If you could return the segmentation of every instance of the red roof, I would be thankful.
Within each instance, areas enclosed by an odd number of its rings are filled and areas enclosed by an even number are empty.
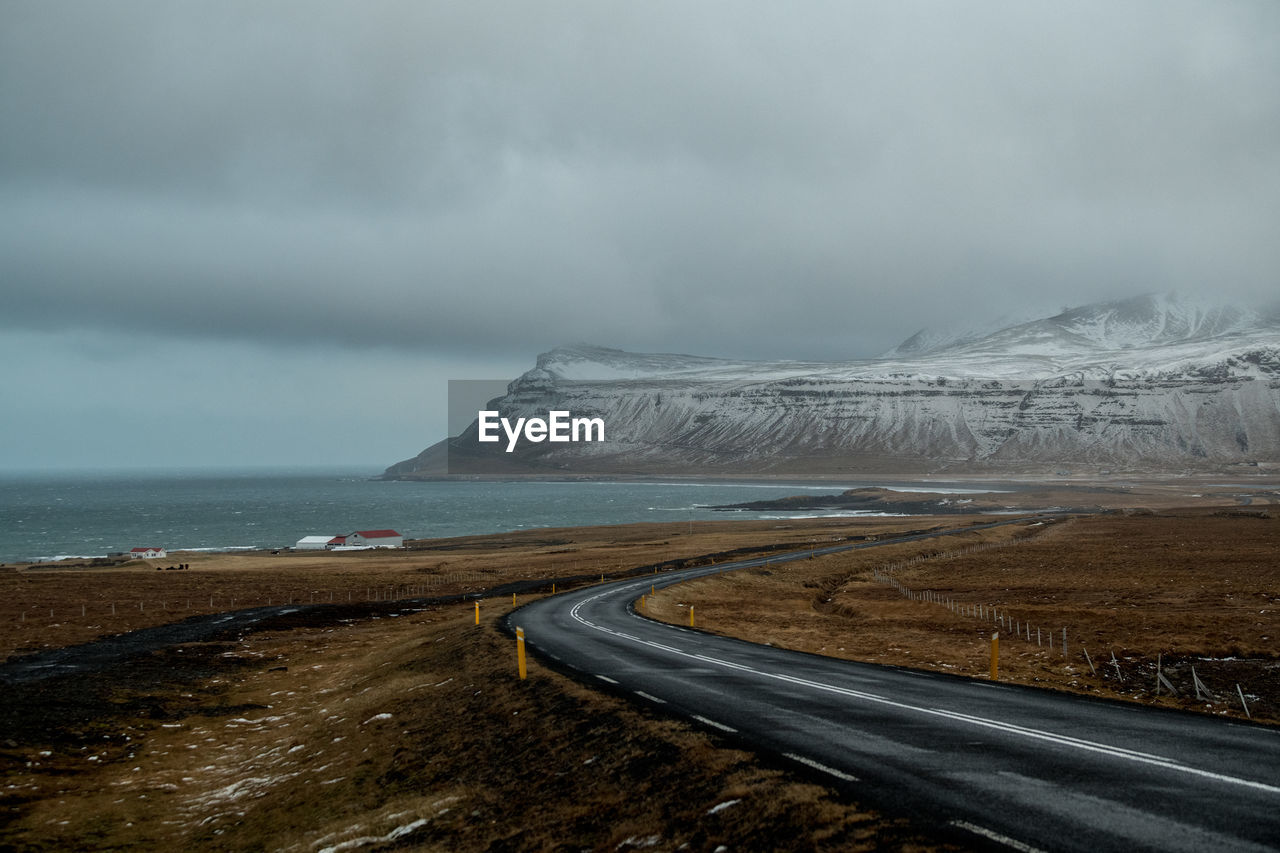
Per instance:
[[[165,549],[161,546],[155,546],[153,547],[135,547],[131,549],[131,553],[138,553],[152,551],[161,551]]]
[[[401,535],[397,531],[390,529],[375,530],[356,531],[357,534],[366,539],[377,538],[400,537]]]
[[[327,544],[334,545],[340,545],[345,544],[347,536],[343,535],[339,535],[341,536],[336,536],[329,540]]]

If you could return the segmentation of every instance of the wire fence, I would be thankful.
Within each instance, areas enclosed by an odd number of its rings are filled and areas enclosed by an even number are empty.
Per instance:
[[[1260,697],[1244,690],[1239,682],[1234,683],[1234,690],[1219,685],[1211,690],[1193,664],[1181,660],[1165,666],[1162,654],[1158,656],[1153,668],[1149,661],[1126,659],[1123,664],[1112,649],[1100,669],[1083,644],[1079,645],[1078,659],[1072,657],[1074,631],[1063,625],[1046,626],[1033,621],[1016,607],[996,603],[965,601],[951,594],[926,588],[914,589],[897,577],[899,573],[925,563],[968,556],[1025,543],[1028,539],[1012,539],[1000,542],[984,543],[932,554],[924,554],[882,565],[871,570],[873,579],[896,589],[905,599],[943,607],[953,614],[987,623],[1000,631],[1001,639],[1014,638],[1047,651],[1068,661],[1077,660],[1088,665],[1091,677],[1118,685],[1143,686],[1150,686],[1154,696],[1167,695],[1183,698],[1194,698],[1198,702],[1234,705],[1237,699],[1245,715],[1252,718],[1251,704],[1257,705]]]

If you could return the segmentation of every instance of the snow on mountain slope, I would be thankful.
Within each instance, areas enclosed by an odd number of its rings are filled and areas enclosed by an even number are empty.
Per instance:
[[[1068,310],[1056,316],[1007,326],[985,334],[954,332],[931,338],[922,331],[892,351],[899,356],[840,363],[788,362],[750,362],[672,354],[637,354],[586,345],[559,348],[539,356],[537,368],[530,374],[575,381],[661,379],[765,381],[805,376],[842,381],[885,378],[1042,380],[1070,374],[1092,379],[1158,377],[1169,378],[1225,363],[1235,353],[1280,345],[1280,323],[1243,308],[1210,305],[1169,295],[1151,295]],[[1234,368],[1248,374],[1247,363]]]
[[[1000,314],[978,323],[958,324],[940,328],[925,327],[902,342],[879,356],[879,360],[899,360],[919,358],[939,351],[973,343],[1001,330],[1033,320],[1035,316]]]
[[[516,456],[541,470],[683,472],[699,470],[741,473],[821,470],[839,460],[844,471],[870,460],[901,460],[917,467],[986,470],[1003,466],[1088,463],[1155,468],[1217,467],[1244,462],[1280,462],[1280,323],[1246,310],[1202,305],[1168,296],[1150,296],[1072,309],[1055,316],[1009,326],[981,336],[959,336],[918,355],[840,363],[782,362],[759,363],[670,354],[638,354],[582,345],[555,349],[538,357],[537,366],[512,383],[500,406],[504,416],[539,416],[554,408],[605,420],[608,441],[598,444],[528,444]],[[493,457],[492,445],[473,445],[470,458]],[[455,442],[460,448],[475,436],[475,426]],[[413,469],[410,461],[392,469],[400,475]]]

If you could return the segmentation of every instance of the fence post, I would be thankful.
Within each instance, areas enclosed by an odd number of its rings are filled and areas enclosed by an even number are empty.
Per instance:
[[[999,632],[993,632],[991,639],[990,662],[990,680],[998,680],[999,641]]]
[[[1251,719],[1251,714],[1249,710],[1242,691],[1239,684],[1237,682],[1237,691],[1247,718]]]
[[[1193,684],[1197,700],[1201,700],[1205,698],[1214,701],[1213,695],[1198,677],[1193,665],[1191,668],[1193,679]]]
[[[1082,647],[1085,657],[1091,669],[1092,674],[1096,677],[1097,675],[1096,668],[1095,668],[1087,651],[1087,648]]]

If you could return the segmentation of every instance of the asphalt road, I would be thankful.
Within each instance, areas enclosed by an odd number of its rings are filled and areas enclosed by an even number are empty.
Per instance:
[[[1020,849],[1206,851],[1280,849],[1280,730],[1197,715],[888,666],[847,662],[730,639],[653,621],[635,613],[631,604],[654,583],[660,588],[692,577],[765,564],[762,558],[601,585],[540,600],[515,610],[506,622],[523,628],[530,648],[588,681],[694,721],[740,743],[802,765],[863,801],[891,812],[908,813],[974,844]]]

